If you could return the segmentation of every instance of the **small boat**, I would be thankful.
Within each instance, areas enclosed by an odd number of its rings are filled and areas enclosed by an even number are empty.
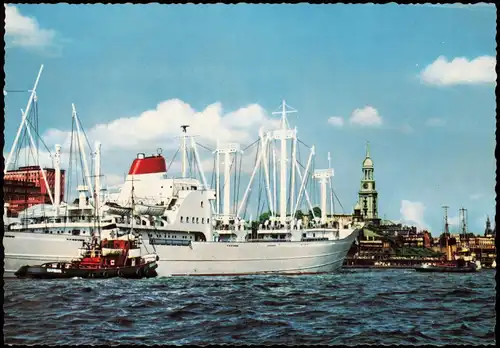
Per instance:
[[[130,207],[125,207],[113,202],[107,202],[104,204],[107,208],[108,206],[108,213],[110,214],[114,214],[122,216],[127,216],[131,214],[132,208]]]
[[[420,272],[437,272],[468,273],[480,271],[481,267],[480,262],[475,260],[475,254],[472,253],[468,247],[464,246],[456,252],[453,259],[451,251],[449,227],[447,215],[447,206],[442,206],[445,210],[445,221],[443,238],[444,236],[446,254],[442,262],[434,265],[425,264],[415,267],[415,271]],[[464,235],[466,235],[465,230],[464,231]]]
[[[445,272],[462,273],[466,273],[477,272],[479,269],[475,263],[471,263],[465,262],[462,264],[459,262],[447,262],[442,264],[430,265],[426,264],[416,267],[415,266],[415,271],[420,272],[439,272],[443,273]]]
[[[87,244],[82,250],[82,257],[69,262],[50,262],[39,265],[32,266],[28,265],[22,266],[14,275],[19,278],[55,279],[81,277],[79,278],[111,278],[116,277],[137,279],[142,278],[149,278],[158,276],[156,271],[158,258],[156,255],[149,255],[141,256],[139,244],[134,235],[130,234],[118,237],[116,224],[113,223],[103,227],[103,233],[105,237],[99,244],[95,238],[91,244]]]

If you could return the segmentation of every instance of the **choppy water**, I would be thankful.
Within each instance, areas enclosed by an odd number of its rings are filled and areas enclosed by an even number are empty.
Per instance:
[[[336,274],[317,276],[271,276],[249,277],[177,277],[142,280],[59,280],[55,281],[17,280],[5,280],[4,312],[5,316],[4,335],[6,344],[172,344],[214,344],[218,343],[273,344],[304,344],[311,343],[355,345],[364,344],[495,344],[495,271],[485,271],[475,274],[423,274],[408,270],[345,270]]]

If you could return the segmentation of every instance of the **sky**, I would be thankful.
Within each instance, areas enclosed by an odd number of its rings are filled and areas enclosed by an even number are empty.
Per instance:
[[[90,142],[102,142],[103,170],[108,185],[120,184],[137,152],[154,153],[161,147],[168,163],[175,152],[181,124],[189,124],[197,142],[214,149],[216,141],[241,143],[243,148],[258,139],[259,128],[270,129],[277,121],[276,111],[283,99],[298,112],[289,116],[290,123],[298,128],[298,136],[307,145],[316,145],[315,168],[328,168],[327,153],[331,152],[334,190],[347,213],[352,212],[360,186],[361,166],[368,140],[375,169],[380,217],[429,229],[436,236],[442,229],[443,205],[448,205],[452,231],[457,229],[459,207],[467,207],[469,230],[483,234],[486,216],[495,216],[495,162],[496,10],[494,5],[346,5],[342,4],[324,5],[77,5],[58,4],[54,5],[6,5],[5,158],[9,152],[21,120],[21,109],[25,109],[30,94],[9,91],[31,89],[42,63],[44,67],[37,90],[40,137],[52,152],[56,142],[67,146],[73,102]],[[209,151],[200,150],[205,170],[210,172],[213,158]],[[41,150],[41,161],[49,160],[49,155]],[[171,170],[179,170],[175,161]]]

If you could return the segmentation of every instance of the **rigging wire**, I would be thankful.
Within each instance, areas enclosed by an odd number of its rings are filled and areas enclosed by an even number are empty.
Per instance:
[[[342,209],[342,210],[345,215],[345,210],[342,204],[336,194],[334,190],[332,190],[334,195]]]
[[[258,139],[254,141],[254,142],[247,146],[242,150],[244,152],[251,147],[257,143],[260,142],[260,138],[258,138]]]
[[[237,190],[236,200],[237,204],[239,202],[240,194],[241,175],[242,169],[242,165],[243,159],[241,155],[239,162],[238,174],[237,181],[237,185],[235,188],[235,190]],[[236,210],[235,214],[237,212]],[[237,210],[237,207],[236,208]]]
[[[26,119],[27,125],[27,126],[31,126],[31,128],[35,133],[37,137],[37,142],[39,141],[41,141],[45,148],[48,152],[50,156],[52,161],[52,165],[54,166],[54,163],[52,154],[49,148],[43,140],[43,138],[39,135],[38,131],[34,128],[33,124],[30,122],[28,118]],[[39,145],[38,143],[36,145],[38,150],[39,147]]]
[[[167,174],[170,169],[172,164],[180,150],[180,148],[177,148],[177,150],[172,158],[172,159],[169,164],[167,168]]]
[[[213,152],[214,150],[209,148],[209,147],[203,145],[197,142],[194,143],[199,146],[208,151]]]
[[[297,137],[297,141],[301,143],[303,145],[308,148],[310,148],[312,147],[308,145],[299,139]]]

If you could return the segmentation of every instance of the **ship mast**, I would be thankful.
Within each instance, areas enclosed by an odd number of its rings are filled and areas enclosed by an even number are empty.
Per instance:
[[[325,224],[327,219],[327,184],[330,180],[330,179],[334,174],[333,169],[329,168],[330,169],[319,169],[314,171],[313,177],[319,180],[321,191],[321,203],[320,207],[321,211],[321,224]]]
[[[55,189],[54,196],[54,204],[56,211],[56,216],[60,215],[59,214],[60,201],[61,175],[61,170],[60,166],[61,158],[61,145],[57,144],[56,143],[55,148],[54,164],[55,174],[55,184],[54,191]]]
[[[459,214],[461,217],[461,231],[463,235],[465,243],[466,243],[468,247],[467,227],[467,216],[466,218],[467,212],[467,208],[466,210],[463,206],[461,209],[459,209],[460,214]]]
[[[101,187],[100,183],[101,169],[101,143],[97,141],[95,143],[95,159],[94,157],[95,162],[94,166],[95,174],[95,194],[94,205],[96,206],[97,212],[97,217],[99,223],[100,213],[100,203],[101,199],[100,195]]]
[[[287,114],[297,112],[296,110],[286,110],[287,103],[283,99],[282,102],[281,112],[273,112],[272,114],[281,114],[281,129],[274,132],[274,140],[280,140],[281,144],[280,163],[280,182],[279,205],[280,224],[286,225],[287,215],[287,144],[287,139],[295,138],[295,134],[294,130],[291,130],[293,134],[290,134],[287,125]]]
[[[190,125],[181,125],[182,132],[185,133],[182,135],[181,150],[181,174],[182,178],[186,178],[187,174],[187,129]]]
[[[19,140],[20,135],[23,128],[25,126],[27,117],[29,113],[32,103],[35,98],[36,94],[36,89],[38,85],[43,69],[43,64],[42,64],[32,90],[31,89],[31,94],[26,107],[26,112],[22,112],[22,119],[21,123],[19,127],[15,138],[10,152],[5,163],[4,174],[6,174],[8,170],[10,163],[11,165],[12,156]],[[29,129],[28,125],[26,129]],[[49,191],[50,194],[50,190]]]
[[[450,207],[445,205],[441,207],[444,209],[444,228],[446,251],[446,256],[448,261],[450,260],[449,243],[448,245],[449,234],[448,215],[448,208]]]
[[[246,206],[248,197],[258,169],[263,166],[264,171],[265,187],[267,194],[269,208],[272,222],[274,222],[279,215],[279,221],[281,225],[286,226],[288,219],[287,213],[290,213],[290,219],[294,219],[296,213],[301,202],[302,196],[305,195],[308,205],[315,219],[314,211],[307,190],[305,190],[305,186],[310,174],[310,169],[312,158],[315,153],[314,145],[311,147],[304,175],[302,175],[299,163],[296,159],[297,155],[297,129],[288,127],[287,114],[298,112],[292,108],[283,100],[279,111],[273,112],[272,114],[281,116],[280,128],[276,130],[264,133],[262,127],[259,131],[260,143],[257,160],[246,189],[237,211],[236,216],[240,216]],[[291,183],[287,183],[288,158],[286,148],[286,140],[292,140],[292,150],[290,167],[291,175]],[[276,161],[280,159],[280,169],[279,200],[278,202],[277,191],[278,186]],[[281,145],[280,154],[276,154],[276,150],[274,144],[275,139],[281,141]],[[296,180],[296,174],[298,177],[300,188],[295,198]],[[288,184],[291,184],[289,202],[288,204],[287,189]],[[268,160],[272,162],[268,166]]]
[[[74,103],[72,103],[72,115],[74,119],[77,130],[76,134],[77,134],[78,145],[81,156],[83,163],[83,167],[86,179],[86,183],[88,184],[87,188],[90,196],[94,198],[94,192],[92,187],[92,183],[90,180],[90,174],[87,163],[84,145],[83,143],[80,126],[80,123]]]
[[[37,102],[36,88],[37,87],[44,67],[42,63],[38,74],[32,90],[30,90],[31,94],[26,107],[26,111],[21,110],[22,115],[22,119],[15,138],[10,152],[5,163],[4,170],[4,175],[6,174],[12,161],[12,157],[18,143],[23,127],[26,127],[27,134],[35,152],[35,156],[38,160],[38,148],[35,143],[32,135],[30,127],[27,123],[27,119],[33,102]],[[46,175],[45,171],[42,167],[40,163],[38,163],[47,191],[49,197],[52,204],[54,204],[54,200],[52,194]],[[6,95],[6,91],[4,89],[4,95]]]
[[[219,166],[220,154],[224,154],[224,164],[223,203],[222,220],[224,224],[229,224],[230,220],[234,220],[234,213],[231,208],[230,194],[231,190],[231,178],[230,174],[233,161],[236,160],[238,153],[242,153],[239,143],[231,143],[220,146],[219,141],[217,141],[216,158],[216,184],[217,214],[220,214],[219,208],[220,206],[220,170]],[[222,219],[219,215],[217,218]]]
[[[331,216],[333,219],[334,211],[334,204],[333,193],[332,180],[330,176],[328,179],[329,183],[330,195],[330,208]],[[328,169],[332,169],[331,166],[331,155],[329,151],[328,153]]]
[[[134,179],[132,174],[131,182],[132,180],[131,187],[131,225],[130,234],[133,234],[134,222],[135,218],[134,217],[135,201],[134,200]],[[129,236],[129,234],[126,235]],[[129,240],[129,237],[128,238]]]

